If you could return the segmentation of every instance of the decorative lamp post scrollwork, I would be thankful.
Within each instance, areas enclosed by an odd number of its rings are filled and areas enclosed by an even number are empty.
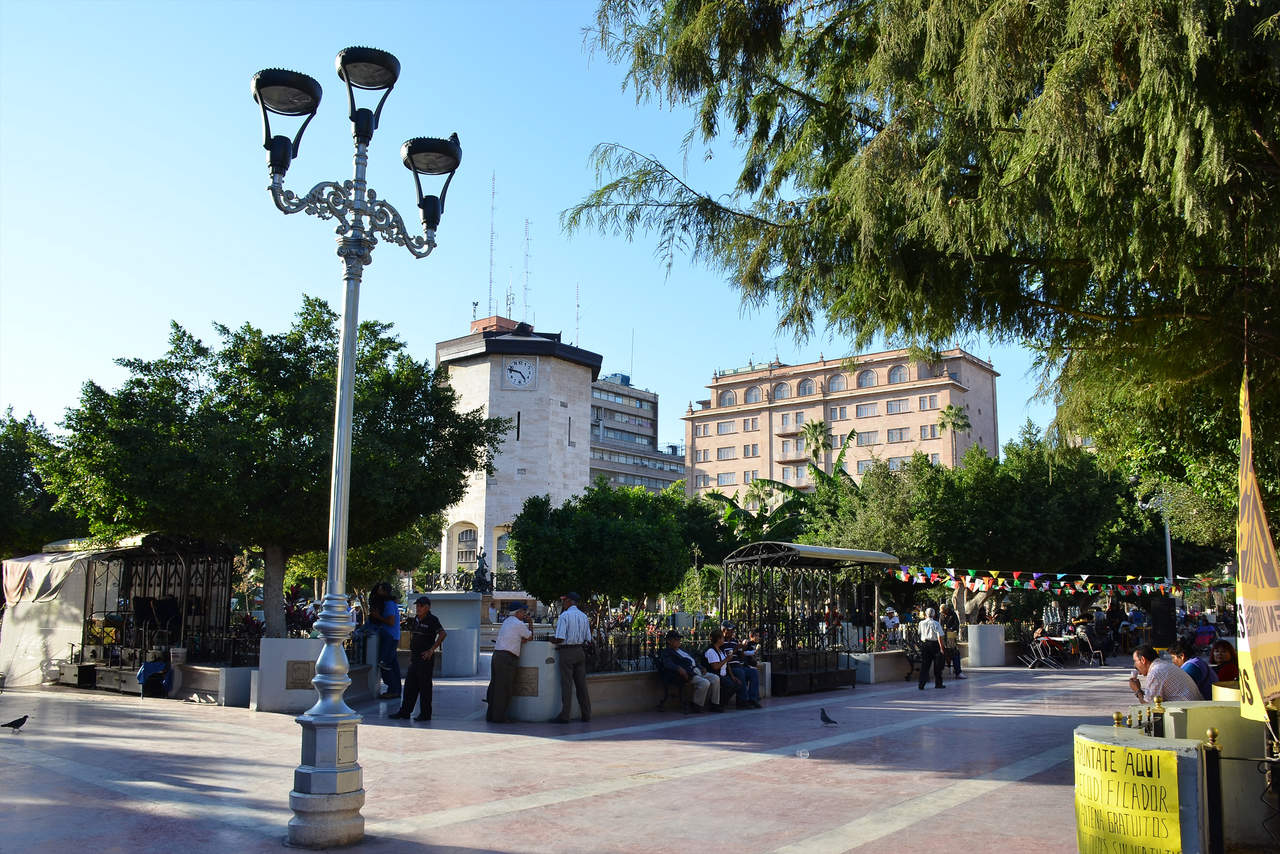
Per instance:
[[[349,683],[348,662],[343,645],[353,629],[346,594],[346,559],[354,373],[362,268],[369,263],[378,238],[404,247],[417,259],[432,253],[449,185],[462,157],[456,133],[448,139],[414,138],[401,145],[401,159],[413,175],[424,235],[410,235],[399,212],[366,186],[367,151],[384,105],[400,74],[400,62],[388,52],[366,47],[348,47],[336,56],[336,70],[346,87],[355,148],[353,180],[319,182],[303,197],[283,188],[285,174],[298,153],[303,132],[316,114],[322,95],[321,85],[311,76],[281,69],[262,70],[252,78],[252,93],[261,110],[271,180],[269,191],[277,208],[287,215],[300,212],[337,221],[338,255],[343,264],[344,294],[340,331],[332,469],[326,593],[316,626],[324,640],[313,681],[319,700],[298,719],[303,731],[301,763],[295,770],[290,804],[295,816],[289,822],[289,843],[307,847],[328,847],[360,841],[364,833],[362,771],[358,763],[357,728],[360,717],[343,700]],[[271,117],[305,117],[293,138],[272,134]],[[422,194],[422,175],[447,175],[439,196]],[[356,90],[382,93],[374,110],[356,106]]]

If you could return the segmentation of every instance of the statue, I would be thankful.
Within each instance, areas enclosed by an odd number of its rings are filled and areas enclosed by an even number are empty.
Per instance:
[[[473,580],[473,591],[484,594],[493,592],[493,584],[488,571],[486,557],[482,547],[477,553],[476,568]]]

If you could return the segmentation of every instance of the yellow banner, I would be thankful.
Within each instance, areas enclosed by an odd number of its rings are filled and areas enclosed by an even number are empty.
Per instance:
[[[1086,739],[1077,734],[1074,741],[1075,800],[1078,851],[1082,854],[1113,854],[1118,851],[1141,851],[1147,854],[1177,854],[1182,850],[1180,828],[1176,753],[1168,750],[1143,750]]]
[[[1252,459],[1253,447],[1247,375],[1247,371],[1242,380],[1240,395],[1241,427],[1241,449],[1239,479],[1239,515],[1237,529],[1238,578],[1237,583],[1238,662],[1243,717],[1265,721],[1264,702],[1280,696],[1280,565],[1270,536],[1266,513],[1260,496]]]

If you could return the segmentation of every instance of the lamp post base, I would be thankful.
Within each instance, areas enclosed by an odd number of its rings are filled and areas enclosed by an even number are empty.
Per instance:
[[[357,726],[360,716],[352,714],[320,715],[304,714],[297,719],[303,730],[302,764],[294,770],[294,787],[290,794],[290,806],[295,815],[288,824],[288,842],[296,847],[327,848],[360,842],[364,834],[364,820],[360,812],[365,800],[361,768],[357,761]]]
[[[295,791],[290,793],[290,806],[295,815],[288,823],[288,845],[316,849],[337,847],[356,843],[364,839],[364,819],[360,812],[365,800],[365,790],[339,794],[308,794]]]

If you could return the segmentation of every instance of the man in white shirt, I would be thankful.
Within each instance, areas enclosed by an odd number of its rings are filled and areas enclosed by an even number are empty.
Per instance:
[[[521,648],[533,635],[528,623],[527,608],[525,602],[513,602],[509,608],[510,614],[500,626],[491,663],[491,679],[487,694],[488,708],[486,714],[486,721],[503,723],[507,722],[507,711],[513,694],[518,668],[518,660]]]
[[[1171,662],[1162,659],[1152,645],[1141,645],[1133,651],[1133,665],[1137,675],[1131,676],[1129,686],[1139,701],[1144,704],[1153,703],[1157,696],[1163,701],[1180,700],[1199,700],[1203,698],[1195,682],[1187,673]]]
[[[930,668],[933,670],[935,688],[945,688],[942,679],[943,666],[945,659],[945,635],[940,624],[937,620],[935,608],[927,608],[925,618],[918,623],[920,653],[921,653],[919,689],[924,691]]]
[[[558,619],[552,643],[556,645],[559,653],[559,670],[561,678],[562,707],[559,715],[551,721],[555,723],[568,723],[571,715],[573,693],[575,688],[583,722],[591,719],[591,705],[586,682],[585,661],[585,647],[592,638],[589,618],[576,606],[580,599],[577,593],[570,592],[561,596],[562,613]]]

